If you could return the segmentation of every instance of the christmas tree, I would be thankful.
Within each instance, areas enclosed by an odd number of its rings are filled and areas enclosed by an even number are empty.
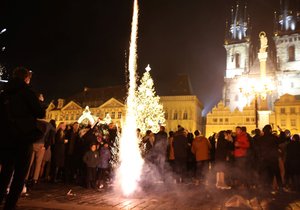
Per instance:
[[[140,128],[142,134],[145,134],[148,129],[155,133],[159,131],[159,126],[165,123],[164,113],[162,104],[160,102],[160,97],[156,95],[153,79],[151,78],[150,71],[151,69],[149,65],[148,65],[144,74],[140,81],[140,84],[136,93],[136,109],[137,123],[137,127]]]

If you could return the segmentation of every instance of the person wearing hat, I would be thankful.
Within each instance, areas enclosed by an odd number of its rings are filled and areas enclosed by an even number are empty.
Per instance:
[[[32,153],[32,144],[44,134],[37,128],[37,118],[44,118],[45,114],[45,110],[35,93],[31,89],[29,85],[31,80],[32,73],[29,69],[22,67],[17,67],[13,72],[12,78],[8,83],[1,94],[0,99],[0,107],[1,123],[0,127],[1,131],[0,148],[0,162],[2,166],[0,174],[0,205],[4,200],[8,184],[13,174],[11,186],[4,205],[4,209],[15,209],[18,199],[23,188],[24,182],[29,165]]]

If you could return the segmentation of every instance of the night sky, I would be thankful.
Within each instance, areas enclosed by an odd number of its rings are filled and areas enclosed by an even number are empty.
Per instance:
[[[1,46],[5,45],[7,50],[1,54],[1,61],[9,71],[17,65],[22,65],[30,68],[34,72],[33,83],[34,88],[43,92],[48,101],[54,98],[70,96],[86,87],[102,87],[114,85],[125,84],[126,78],[125,65],[128,53],[133,0],[50,0],[30,1],[2,0],[0,4],[0,29],[7,28],[7,32],[0,36],[0,42]],[[158,94],[163,95],[175,74],[180,73],[189,74],[194,92],[204,104],[206,109],[209,109],[221,99],[225,66],[225,50],[223,46],[225,34],[225,20],[230,18],[230,9],[234,4],[235,0],[140,0],[139,32],[138,47],[138,73],[141,77],[147,64],[151,65],[152,69],[151,73],[153,77]],[[266,31],[270,41],[273,33],[273,11],[279,9],[279,0],[248,0],[248,6],[253,28],[252,37],[254,42],[258,44],[258,33],[262,30]]]

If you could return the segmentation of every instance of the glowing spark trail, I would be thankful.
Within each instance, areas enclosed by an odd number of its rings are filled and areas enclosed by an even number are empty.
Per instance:
[[[130,195],[136,191],[141,174],[143,164],[143,160],[141,157],[139,148],[138,143],[139,143],[136,131],[137,128],[136,123],[136,118],[134,113],[135,103],[136,77],[136,61],[137,57],[136,52],[137,44],[138,16],[138,4],[137,0],[134,0],[134,5],[132,21],[131,38],[130,42],[129,59],[129,87],[127,101],[127,110],[126,115],[125,122],[122,129],[122,135],[120,141],[120,154],[121,164],[118,176],[122,190],[123,194],[126,196]]]

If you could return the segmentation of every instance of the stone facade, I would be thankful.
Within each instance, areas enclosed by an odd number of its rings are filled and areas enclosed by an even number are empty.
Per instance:
[[[84,91],[73,96],[66,100],[64,99],[59,99],[50,103],[46,112],[46,119],[49,120],[54,119],[57,123],[64,122],[71,124],[78,120],[87,105],[92,115],[102,119],[108,114],[110,115],[112,122],[117,124],[122,127],[123,119],[125,115],[125,91],[123,96],[123,100],[108,96],[112,93],[102,94],[105,88],[98,88],[97,90],[89,88],[84,90]],[[187,95],[180,95],[160,96],[160,100],[163,105],[166,116],[166,127],[167,131],[176,131],[178,124],[192,132],[198,129],[203,131],[202,116],[203,105],[195,95],[188,94],[189,90],[185,90]],[[119,88],[112,88],[116,90]],[[88,102],[84,100],[88,100]]]
[[[288,129],[293,133],[300,133],[300,99],[299,95],[296,96],[288,94],[286,94],[282,96],[275,102],[274,106],[275,114],[275,120],[274,124],[280,126],[281,129],[286,130],[284,129]]]

